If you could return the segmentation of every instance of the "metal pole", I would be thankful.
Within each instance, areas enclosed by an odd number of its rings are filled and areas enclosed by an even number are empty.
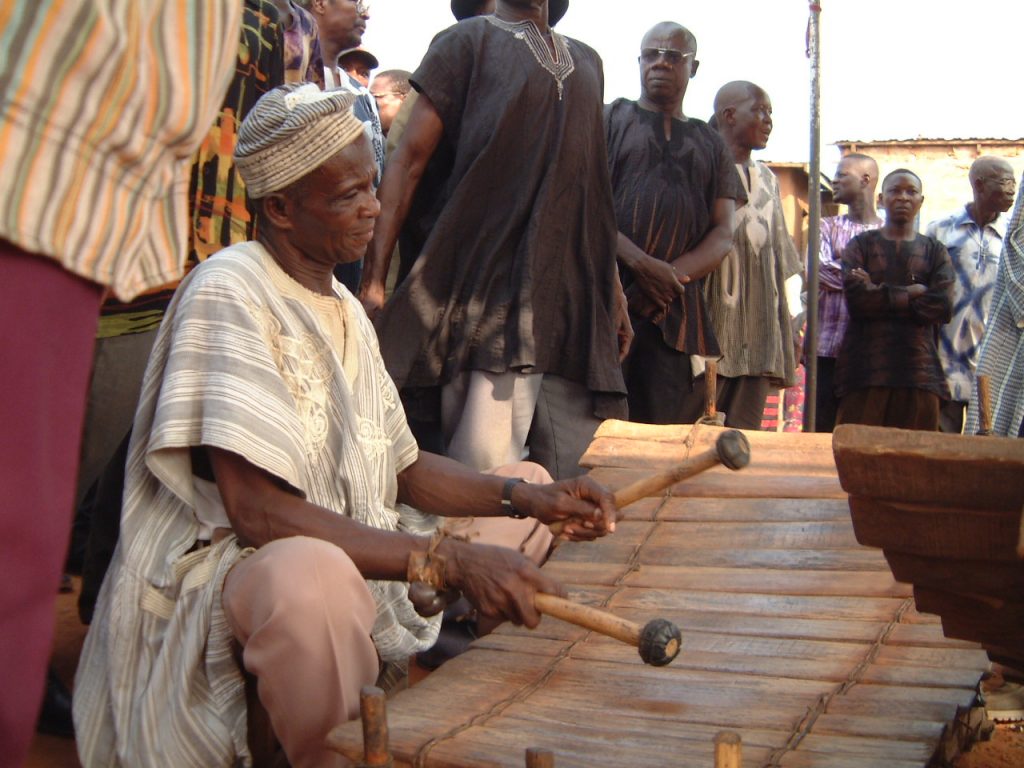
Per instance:
[[[808,55],[811,65],[810,134],[810,164],[808,188],[809,214],[809,224],[807,252],[807,285],[806,331],[804,343],[805,373],[804,432],[814,432],[816,419],[818,302],[819,273],[818,266],[820,239],[821,201],[820,188],[820,33],[819,24],[821,9],[821,0],[810,0],[808,28]]]

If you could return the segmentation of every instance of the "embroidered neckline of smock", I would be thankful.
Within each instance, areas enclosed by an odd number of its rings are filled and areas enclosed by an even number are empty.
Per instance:
[[[559,101],[563,99],[564,81],[576,68],[565,38],[551,28],[550,33],[554,49],[554,55],[536,25],[531,21],[509,22],[492,15],[483,17],[493,25],[510,33],[517,39],[525,43],[538,63],[555,78]]]
[[[338,345],[336,349],[345,379],[351,388],[359,371],[359,340],[361,335],[352,302],[356,299],[340,282],[332,278],[333,295],[326,295],[315,292],[305,287],[283,269],[262,243],[254,243],[259,251],[261,259],[272,283],[280,289],[283,295],[292,297],[304,303],[312,309],[328,329],[335,328],[339,333],[327,333],[335,338]]]

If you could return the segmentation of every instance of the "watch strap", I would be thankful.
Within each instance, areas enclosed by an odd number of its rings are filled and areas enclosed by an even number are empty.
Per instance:
[[[518,519],[525,519],[530,515],[517,509],[513,504],[511,499],[512,489],[520,483],[526,482],[523,478],[510,478],[503,484],[501,502],[504,513],[507,517]]]

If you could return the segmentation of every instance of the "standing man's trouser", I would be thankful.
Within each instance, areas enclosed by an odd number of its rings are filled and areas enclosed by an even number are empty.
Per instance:
[[[493,373],[469,370],[442,388],[442,427],[448,456],[481,471],[529,458],[547,469],[554,478],[561,479],[582,474],[579,463],[601,421],[593,415],[593,397],[583,385],[549,374]]]
[[[70,533],[84,409],[102,288],[70,273],[54,261],[25,252],[9,242],[0,239],[0,384],[0,562],[4,573],[0,583],[0,759],[7,765],[22,766],[31,741],[41,700],[54,627],[54,604]]]

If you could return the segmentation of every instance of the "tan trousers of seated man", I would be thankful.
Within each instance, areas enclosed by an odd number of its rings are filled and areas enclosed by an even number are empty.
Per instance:
[[[270,542],[234,566],[224,582],[223,603],[229,625],[243,649],[242,658],[245,669],[257,678],[259,700],[268,713],[276,736],[293,768],[342,766],[342,757],[324,747],[325,737],[334,726],[358,716],[360,688],[374,683],[379,673],[379,660],[370,634],[376,618],[376,606],[363,578],[344,551],[328,542],[306,537],[294,537]],[[490,518],[449,519],[449,531],[480,542],[516,548],[539,564],[546,557],[552,538],[549,530],[532,519]],[[525,479],[531,482],[550,482],[550,476],[541,466],[521,461],[495,470],[494,474]]]

